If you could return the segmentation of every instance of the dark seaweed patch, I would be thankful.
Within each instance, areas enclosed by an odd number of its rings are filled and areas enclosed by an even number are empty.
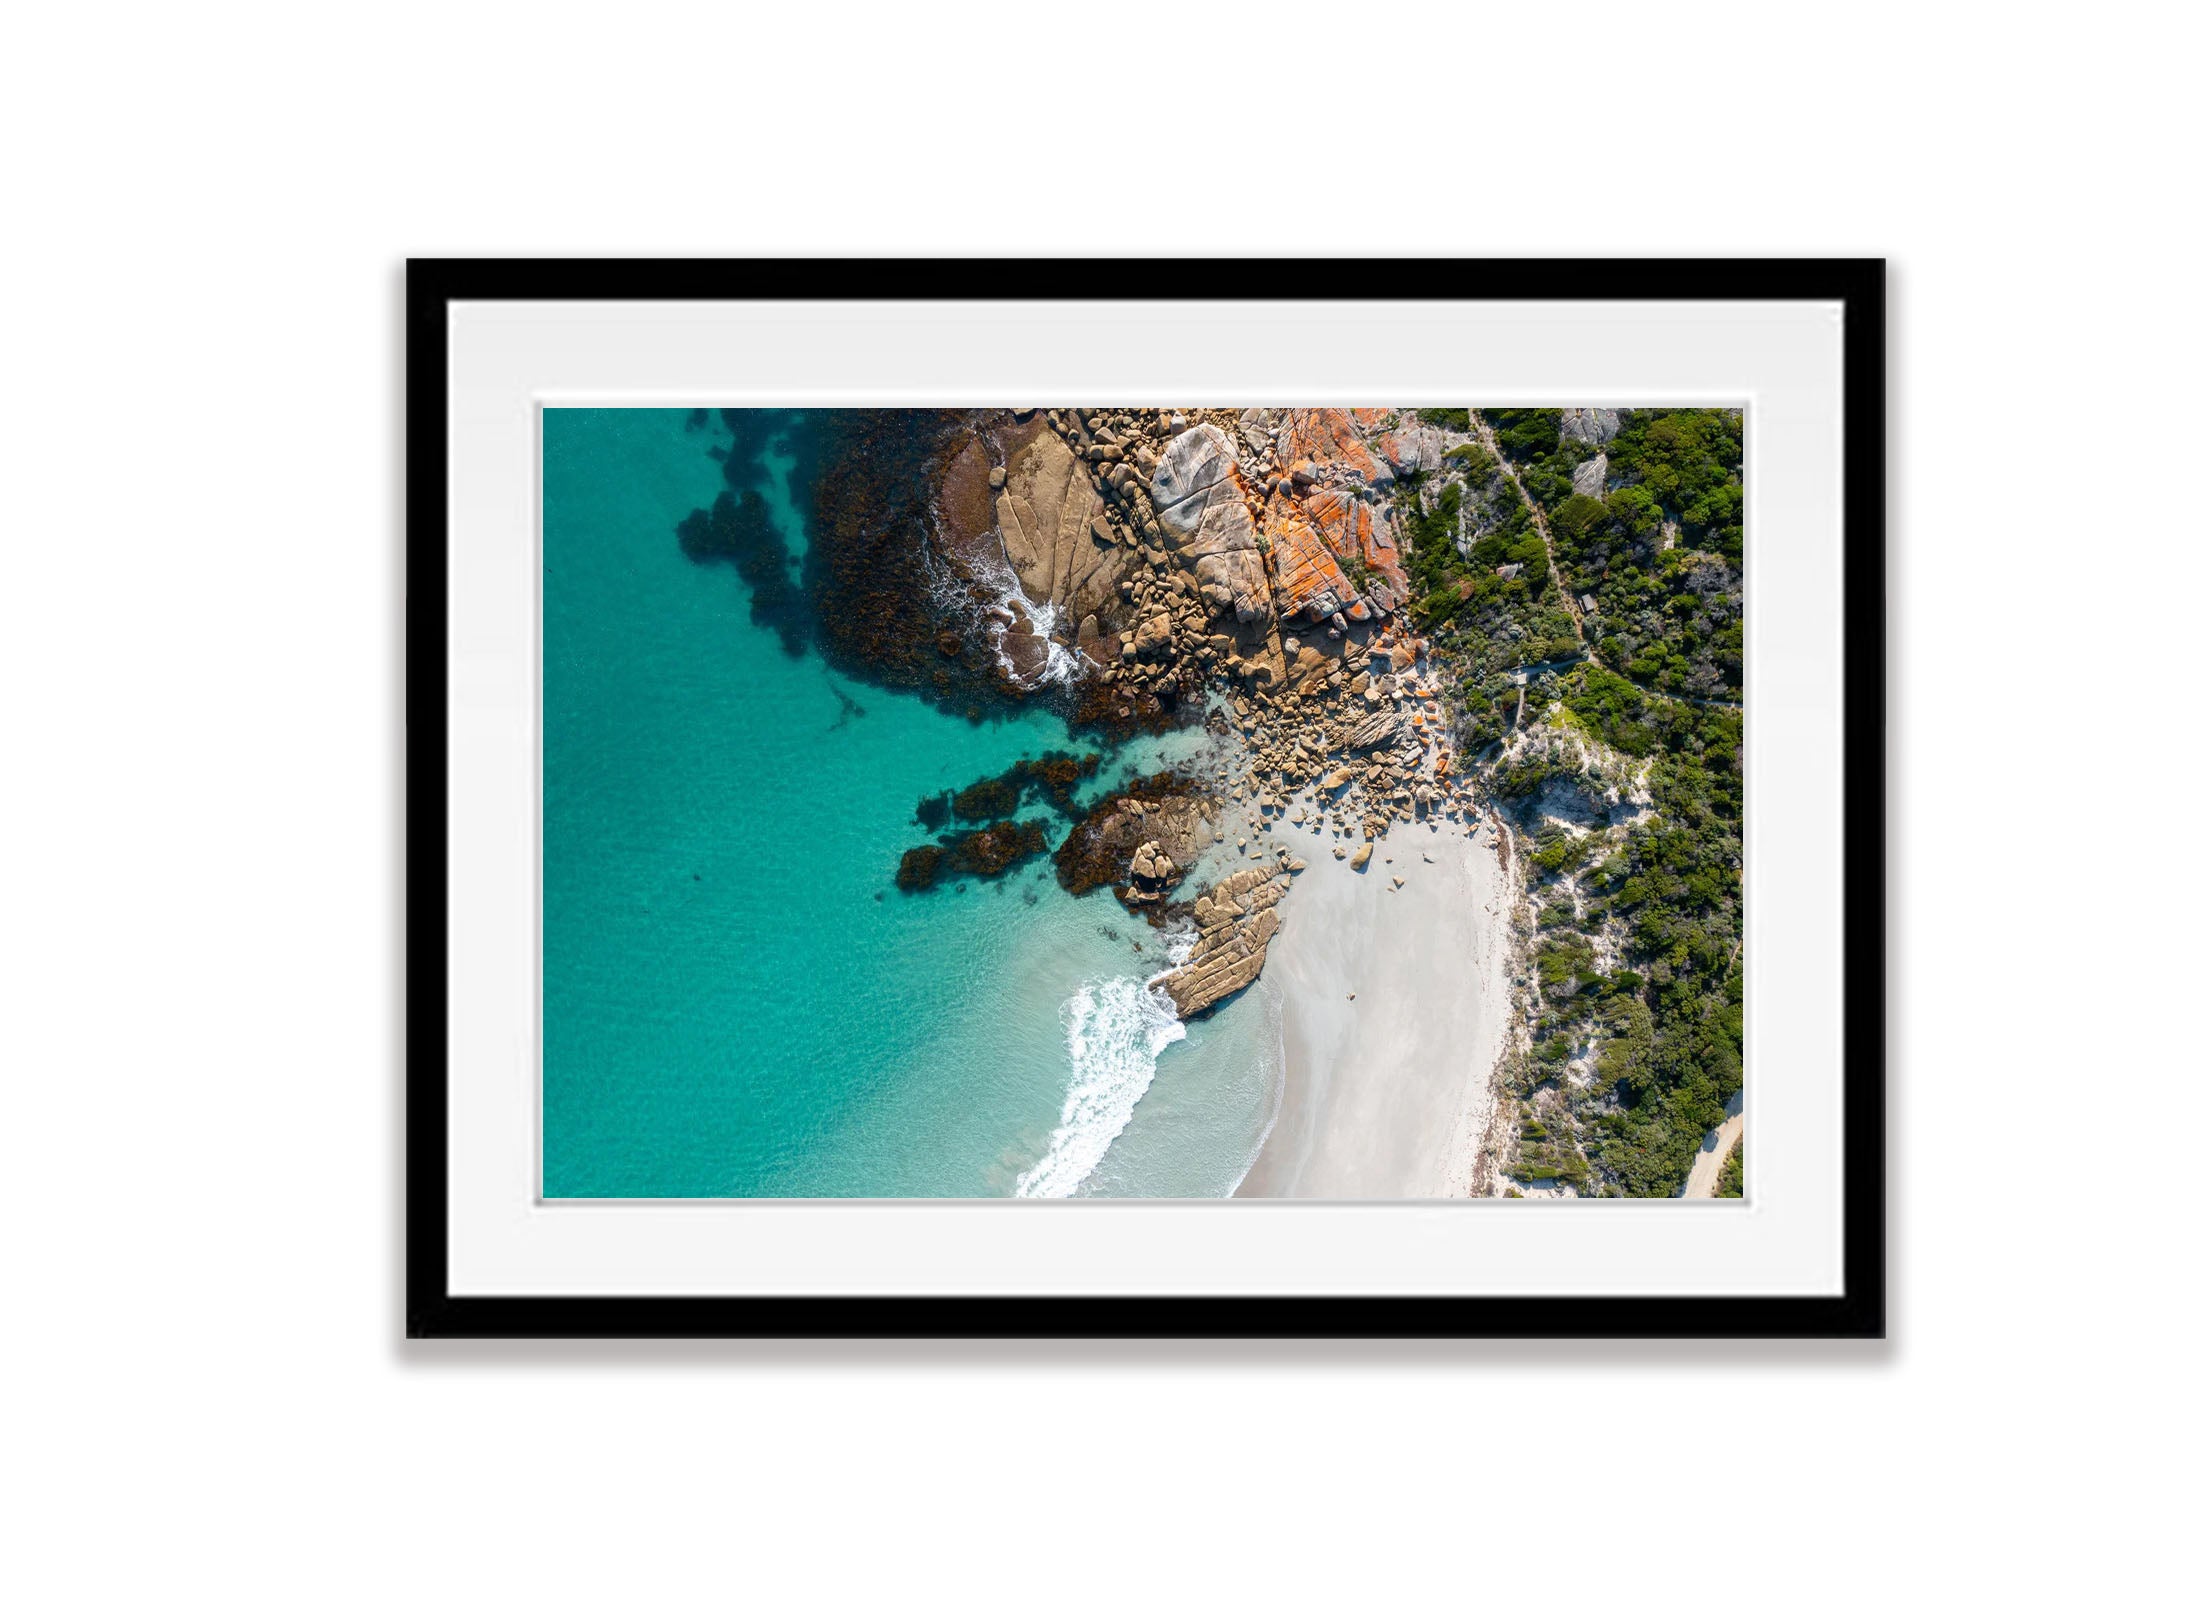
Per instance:
[[[785,541],[773,523],[762,497],[752,491],[721,493],[709,512],[694,511],[677,526],[682,551],[697,564],[731,563],[751,589],[750,619],[777,632],[788,655],[799,656],[807,651],[811,619],[802,591],[793,579]]]
[[[1051,749],[1037,757],[1023,757],[998,776],[981,779],[950,795],[931,797],[919,803],[917,816],[927,826],[938,826],[940,801],[948,801],[954,817],[964,821],[984,821],[1008,817],[1018,809],[1028,792],[1035,791],[1053,808],[1073,821],[1082,814],[1074,793],[1078,784],[1098,771],[1099,756]]]
[[[933,888],[944,877],[966,876],[995,879],[1033,857],[1045,855],[1050,845],[1043,824],[1000,821],[980,830],[942,835],[937,843],[915,847],[903,854],[896,875],[897,887],[908,893]]]

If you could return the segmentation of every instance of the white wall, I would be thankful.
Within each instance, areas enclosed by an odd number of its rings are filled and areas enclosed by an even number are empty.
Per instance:
[[[39,8],[11,20],[8,66],[0,660],[5,688],[6,1323],[1,1574],[11,1592],[679,1591],[1537,1593],[2099,1592],[2160,1577],[2188,1494],[2190,1240],[2179,1211],[2190,1073],[2187,809],[2193,476],[2190,12],[2130,5],[1942,17],[1933,6],[1300,7],[852,9],[387,5],[370,8]],[[1882,1349],[1104,1350],[403,1350],[396,1339],[398,267],[405,254],[797,252],[1888,253],[1894,260],[1898,842],[1895,1339]]]

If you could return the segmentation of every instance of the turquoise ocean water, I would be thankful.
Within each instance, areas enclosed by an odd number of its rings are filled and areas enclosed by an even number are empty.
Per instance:
[[[544,414],[543,1173],[549,1197],[1223,1195],[1245,1172],[1273,1108],[1277,1017],[1263,985],[1187,1026],[1144,995],[1140,981],[1166,965],[1158,935],[1103,894],[1072,900],[1042,858],[1003,879],[907,896],[892,881],[902,851],[931,837],[912,821],[916,801],[1053,747],[1100,750],[1108,765],[1079,792],[1088,799],[1189,749],[1197,733],[1106,747],[1072,740],[1060,718],[1040,709],[982,725],[834,672],[814,649],[796,658],[749,616],[747,586],[731,566],[696,566],[680,550],[674,527],[725,487],[708,447],[726,435],[688,429],[685,411],[551,409]],[[791,455],[770,444],[761,488],[798,561],[805,533]],[[1038,802],[1017,815],[1045,820],[1056,843],[1068,824]]]

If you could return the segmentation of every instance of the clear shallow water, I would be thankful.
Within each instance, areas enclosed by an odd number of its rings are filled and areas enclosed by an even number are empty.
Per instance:
[[[892,885],[901,852],[930,837],[912,821],[920,797],[999,773],[1021,756],[1078,745],[1050,712],[979,725],[837,673],[749,620],[747,586],[730,566],[696,566],[681,553],[674,526],[725,486],[706,448],[726,435],[688,430],[682,410],[547,410],[544,421],[544,1177],[549,1196],[1226,1195],[1248,1166],[1273,1106],[1275,1001],[1259,987],[1188,1025],[1154,1010],[1138,985],[1166,963],[1156,934],[1104,894],[1072,900],[1042,859],[1003,879],[906,896]],[[1194,733],[1119,746],[1080,794],[1089,798],[1196,745]],[[760,486],[800,562],[802,497],[779,450]],[[1018,814],[1043,819],[1057,843],[1068,825],[1040,804]]]

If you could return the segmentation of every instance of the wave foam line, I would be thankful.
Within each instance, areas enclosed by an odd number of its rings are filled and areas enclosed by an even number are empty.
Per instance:
[[[1031,693],[1046,685],[1070,683],[1083,676],[1088,664],[1082,654],[1056,637],[1057,625],[1062,621],[1061,608],[1053,603],[1035,603],[1026,596],[1020,581],[996,551],[970,557],[969,566],[983,587],[983,596],[965,592],[961,599],[964,614],[999,611],[1028,620],[1035,634],[1046,642],[1048,656],[1042,669],[1028,681],[1019,678],[1001,643],[1010,624],[993,615],[986,618],[986,636],[1004,673],[1022,692]]]
[[[1070,1088],[1047,1152],[1017,1180],[1015,1194],[1021,1198],[1069,1197],[1089,1178],[1110,1146],[1128,1124],[1137,1104],[1153,1081],[1160,1052],[1187,1034],[1167,993],[1130,978],[1117,977],[1081,986],[1062,1008],[1072,1066]]]

